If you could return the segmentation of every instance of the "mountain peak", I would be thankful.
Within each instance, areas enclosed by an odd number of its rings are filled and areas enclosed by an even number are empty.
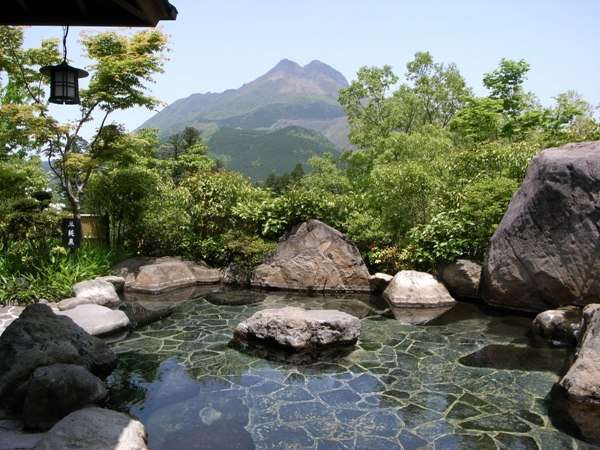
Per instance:
[[[275,65],[270,71],[270,72],[277,71],[297,71],[302,69],[302,68],[299,64],[294,61],[287,59],[284,58]]]
[[[319,60],[315,59],[308,64],[303,67],[304,70],[310,73],[322,75],[326,77],[334,80],[338,83],[343,86],[347,86],[348,82],[344,76],[344,75],[329,65]]]

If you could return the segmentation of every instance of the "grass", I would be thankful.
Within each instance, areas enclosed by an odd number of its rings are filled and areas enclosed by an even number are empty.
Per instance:
[[[73,255],[62,255],[44,260],[38,264],[33,264],[26,272],[16,273],[8,268],[7,264],[0,255],[0,304],[7,305],[24,305],[36,302],[42,299],[50,301],[55,301],[72,296],[72,285],[81,281],[109,274],[113,265],[129,256],[127,253],[97,246],[83,246]]]

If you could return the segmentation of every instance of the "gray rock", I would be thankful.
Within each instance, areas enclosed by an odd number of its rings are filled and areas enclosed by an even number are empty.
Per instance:
[[[310,220],[297,227],[280,242],[276,251],[267,261],[256,268],[252,276],[251,285],[255,287],[318,291],[370,291],[369,274],[365,264],[357,248],[340,232],[317,220]]]
[[[384,291],[383,296],[393,308],[403,307],[416,308],[438,308],[455,305],[456,301],[451,296],[446,288],[435,277],[428,273],[409,270],[404,270],[397,273]]]
[[[535,334],[554,346],[576,346],[577,340],[582,320],[582,308],[574,306],[568,306],[553,310],[547,310],[537,315],[532,324],[532,327]]]
[[[79,410],[70,414],[57,423],[39,443],[35,446],[34,450],[139,450],[147,450],[147,439],[144,427],[140,422],[125,414],[110,410],[96,407],[92,407]]]
[[[313,350],[330,346],[354,344],[360,335],[361,323],[359,319],[349,314],[334,310],[307,310],[296,307],[287,307],[278,309],[266,309],[258,312],[239,324],[235,330],[235,339],[244,342],[258,341],[279,346],[296,351]]]
[[[600,404],[600,304],[592,304],[585,307],[583,311],[583,321],[581,331],[581,337],[576,360],[567,373],[559,383],[567,392],[571,399],[579,402]]]
[[[529,311],[541,311],[571,304],[581,306],[597,301],[600,295],[600,229],[600,141],[569,144],[559,148],[545,150],[532,160],[522,186],[513,198],[503,219],[491,240],[482,273],[481,294],[485,301],[491,305]]]
[[[100,378],[106,376],[116,367],[117,359],[111,349],[101,340],[88,334],[69,318],[55,315],[47,305],[34,304],[28,306],[15,321],[11,323],[0,337],[0,404],[10,412],[17,412],[21,410],[32,373],[39,367],[60,363],[81,365]]]
[[[113,310],[106,307],[94,304],[83,304],[74,308],[63,311],[57,312],[57,314],[68,317],[92,336],[97,336],[112,333],[127,327],[131,324],[127,315],[122,310]]]
[[[600,304],[590,304],[583,309],[583,320],[576,359],[566,374],[552,390],[552,403],[551,408],[554,416],[571,429],[577,430],[581,437],[595,444],[600,445],[600,429],[598,425],[600,421]]]
[[[474,261],[464,259],[460,259],[455,262],[443,265],[439,271],[441,280],[452,295],[461,298],[468,298],[475,299],[479,298],[479,285],[481,276],[482,266]]]
[[[387,287],[393,278],[393,276],[388,274],[382,273],[377,273],[369,276],[369,283],[374,294],[381,294]]]
[[[49,428],[68,414],[87,405],[102,403],[107,399],[108,392],[101,380],[81,366],[69,364],[55,364],[50,366],[40,367],[35,370],[29,383],[23,409],[23,418],[27,429],[44,430]]]
[[[116,306],[120,301],[119,297],[115,289],[114,285],[107,281],[96,279],[77,283],[72,287],[75,293],[75,297],[62,300],[58,303],[59,310],[68,310],[84,304],[92,304],[110,306]]]
[[[122,292],[125,286],[125,279],[122,277],[114,275],[110,275],[106,276],[98,277],[95,279],[108,282],[112,284],[117,292]]]
[[[157,294],[179,288],[203,284],[211,284],[220,283],[222,275],[220,270],[209,267],[204,262],[196,263],[175,257],[151,258],[139,257],[124,261],[113,268],[113,274],[125,278],[125,291]]]
[[[0,421],[0,450],[23,450],[33,448],[45,435],[45,433],[39,432],[32,432],[24,431],[22,421],[5,419]]]
[[[246,270],[242,267],[237,264],[232,263],[225,269],[223,273],[222,282],[225,284],[237,286],[250,286],[251,271]]]

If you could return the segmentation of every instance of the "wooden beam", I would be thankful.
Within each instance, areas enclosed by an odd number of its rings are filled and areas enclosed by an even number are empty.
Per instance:
[[[23,10],[24,11],[27,13],[29,13],[31,12],[26,0],[18,0],[18,3]]]
[[[139,19],[143,22],[147,22],[147,18],[144,14],[139,8],[134,6],[130,3],[124,0],[112,0],[112,2],[128,12]]]

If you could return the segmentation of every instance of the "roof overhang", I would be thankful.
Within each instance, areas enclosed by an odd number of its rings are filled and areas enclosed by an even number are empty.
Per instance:
[[[0,5],[0,25],[36,25],[57,26],[61,25],[82,26],[140,27],[155,27],[160,20],[175,20],[177,16],[177,9],[166,0],[1,0]]]

